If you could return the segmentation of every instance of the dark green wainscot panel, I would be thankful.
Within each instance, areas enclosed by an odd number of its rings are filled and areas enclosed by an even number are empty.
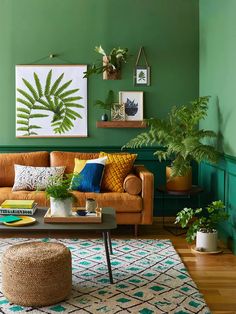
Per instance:
[[[203,185],[205,192],[205,203],[209,202],[213,200],[220,200],[224,201],[229,217],[228,221],[223,223],[219,225],[219,230],[220,238],[224,240],[233,251],[236,255],[236,158],[226,155],[221,158],[220,162],[216,165],[212,165],[208,163],[201,163],[199,171],[199,182]]]

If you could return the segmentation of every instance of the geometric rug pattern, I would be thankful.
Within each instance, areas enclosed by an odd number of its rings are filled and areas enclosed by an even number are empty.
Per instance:
[[[183,314],[197,313],[202,314],[209,314],[210,312],[203,298],[174,248],[172,244],[169,240],[120,240],[112,239],[113,253],[111,260],[114,284],[110,284],[108,275],[103,242],[101,239],[26,239],[17,239],[0,239],[0,255],[9,245],[31,241],[58,242],[65,244],[71,251],[73,259],[73,288],[72,293],[69,299],[57,304],[46,307],[38,308],[24,307],[9,303],[0,291],[0,313],[13,314],[23,313],[36,314],[45,313],[52,314],[63,313],[86,314],[84,313],[97,314],[106,313],[113,314],[117,313],[121,314],[129,313],[152,314],[164,313]]]

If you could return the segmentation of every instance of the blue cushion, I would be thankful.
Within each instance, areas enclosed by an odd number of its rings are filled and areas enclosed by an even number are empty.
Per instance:
[[[75,157],[74,177],[73,175],[71,186],[72,190],[77,190],[83,192],[94,192],[99,193],[100,191],[102,178],[106,161],[107,157],[101,157],[103,158],[99,158],[90,160],[80,160],[76,158]]]

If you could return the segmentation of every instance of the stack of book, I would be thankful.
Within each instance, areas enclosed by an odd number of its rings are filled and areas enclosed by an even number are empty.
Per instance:
[[[5,200],[1,205],[0,210],[0,214],[5,214],[24,215],[33,215],[35,212],[37,208],[37,202],[36,204],[34,200]]]

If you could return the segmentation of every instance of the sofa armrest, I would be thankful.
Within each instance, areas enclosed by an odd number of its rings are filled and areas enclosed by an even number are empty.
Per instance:
[[[153,211],[154,191],[154,174],[149,171],[142,165],[134,165],[134,171],[138,177],[142,180],[142,191],[141,193],[143,201],[142,224],[152,224],[153,220]]]

